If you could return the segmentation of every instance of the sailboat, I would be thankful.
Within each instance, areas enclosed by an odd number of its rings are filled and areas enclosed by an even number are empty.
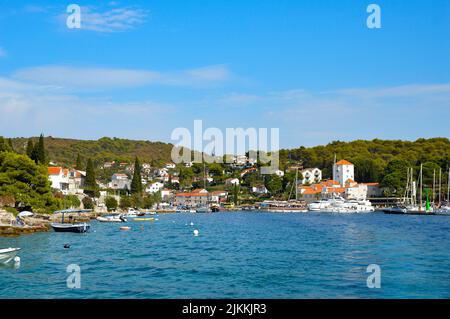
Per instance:
[[[419,198],[419,206],[417,210],[415,207],[411,209],[408,209],[407,214],[434,214],[429,199],[428,193],[428,189],[426,189],[426,200],[425,207],[423,207],[423,164],[421,164],[420,169],[419,180],[418,184],[419,184],[420,197]]]
[[[209,193],[208,193],[206,202],[205,204],[200,206],[196,208],[196,213],[208,213],[212,212],[212,211],[209,205]],[[204,183],[204,188],[206,191],[206,166],[204,162],[204,179],[203,177]]]
[[[415,180],[414,182],[414,176],[413,167],[407,169],[407,178],[405,190],[402,202],[392,207],[386,208],[382,210],[386,214],[406,214],[410,211],[414,211],[418,210],[417,201],[417,185]]]
[[[447,197],[446,201],[442,202],[441,201],[441,180],[439,182],[439,207],[436,211],[435,209],[436,214],[441,215],[450,215],[450,166],[449,168],[448,174],[447,191]],[[441,179],[441,174],[440,173],[440,177]]]

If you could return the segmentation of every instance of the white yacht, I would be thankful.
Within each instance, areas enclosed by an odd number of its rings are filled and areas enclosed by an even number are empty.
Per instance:
[[[356,213],[373,212],[374,208],[369,200],[346,200],[340,197],[339,197],[326,200],[322,200],[311,203],[307,206],[310,211],[326,212],[339,213]]]
[[[311,211],[324,211],[328,209],[331,206],[332,202],[331,200],[318,200],[320,201],[311,202],[313,203],[308,204],[308,210]]]

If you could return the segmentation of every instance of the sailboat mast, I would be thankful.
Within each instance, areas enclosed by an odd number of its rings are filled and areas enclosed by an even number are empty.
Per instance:
[[[423,164],[421,164],[420,169],[420,189],[419,196],[420,194],[419,208],[420,212],[422,209],[422,199],[423,195],[422,191],[423,185]]]
[[[439,186],[438,191],[439,189],[438,201],[438,205],[442,204],[441,203],[441,194],[442,178],[442,170],[440,167],[439,174]]]
[[[450,168],[449,166],[448,176],[448,180],[447,195],[447,203],[449,203],[450,201]]]
[[[433,173],[433,183],[432,198],[433,204],[435,201],[435,190],[436,186],[435,188],[436,184],[435,186],[436,182],[436,171],[434,168]]]
[[[296,167],[296,171],[295,184],[295,198],[297,202],[298,199],[298,167]]]
[[[407,203],[409,191],[409,186],[410,178],[409,176],[410,170],[408,166],[407,173],[407,180],[406,187],[404,193],[403,199],[403,203],[406,205]]]

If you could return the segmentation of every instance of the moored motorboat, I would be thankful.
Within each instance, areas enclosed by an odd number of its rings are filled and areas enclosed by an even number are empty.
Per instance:
[[[132,208],[129,208],[127,212],[128,213],[123,214],[124,217],[129,218],[134,218],[139,216],[140,212]]]
[[[9,262],[15,258],[18,252],[18,251],[22,250],[19,248],[9,248],[5,249],[0,249],[0,264],[5,264]]]
[[[397,206],[390,207],[383,209],[382,208],[383,213],[388,214],[406,214],[407,212],[407,208],[405,206],[395,205]]]
[[[51,223],[51,227],[53,228],[55,232],[64,232],[81,233],[85,233],[89,231],[90,229],[90,225],[86,223],[69,224],[59,223]]]
[[[67,210],[57,211],[54,213],[60,213],[62,214],[62,218],[61,223],[52,223],[50,224],[54,231],[57,232],[64,232],[81,233],[85,233],[89,231],[90,229],[90,224],[83,222],[85,223],[64,223],[64,215],[67,213],[78,213],[89,212],[92,210],[75,210],[69,209]]]
[[[106,216],[98,217],[95,219],[101,222],[110,222],[114,223],[121,222],[127,222],[127,219],[121,215],[115,216]]]

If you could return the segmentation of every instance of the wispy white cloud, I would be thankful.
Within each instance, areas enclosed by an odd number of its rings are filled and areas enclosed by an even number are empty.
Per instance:
[[[164,123],[170,120],[170,114],[173,114],[173,105],[150,100],[130,101],[119,102],[107,97],[100,98],[79,96],[75,94],[66,94],[51,86],[46,86],[26,84],[0,77],[0,135],[5,134],[15,136],[28,136],[44,132],[58,136],[85,138],[94,138],[104,136],[126,136],[131,138],[168,140],[163,134],[164,130]]]
[[[231,72],[224,66],[210,66],[201,68],[182,71],[168,72],[162,72],[149,70],[105,68],[83,68],[55,65],[26,68],[18,70],[12,74],[12,78],[21,81],[43,85],[49,85],[63,88],[71,90],[83,89],[90,90],[99,90],[122,88],[136,87],[152,85],[189,86],[210,85],[214,83],[219,83],[228,80],[231,76]]]
[[[149,12],[148,10],[133,6],[122,7],[118,7],[116,2],[110,2],[106,8],[100,8],[92,6],[81,6],[81,28],[78,30],[91,31],[105,33],[121,32],[133,29],[138,26],[144,24],[147,20],[149,16]],[[66,24],[67,14],[59,14],[56,19],[61,23]]]

